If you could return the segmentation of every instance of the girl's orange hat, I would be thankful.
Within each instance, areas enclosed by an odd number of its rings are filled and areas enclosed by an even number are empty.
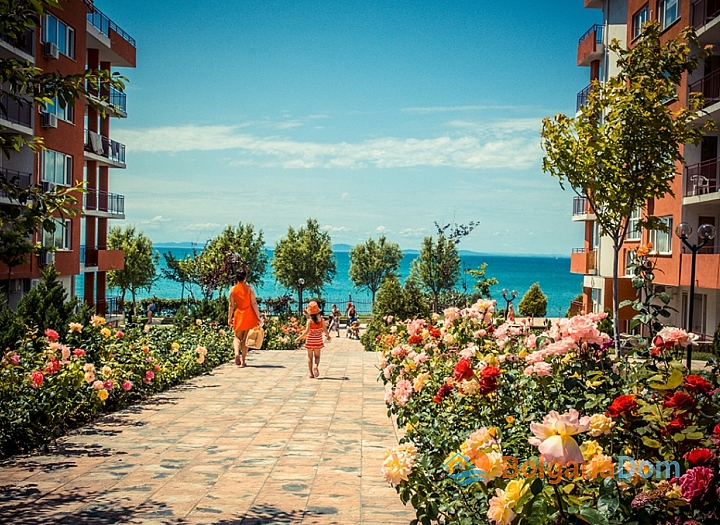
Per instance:
[[[320,312],[320,309],[316,301],[310,301],[307,306],[306,310],[308,314],[316,314]]]

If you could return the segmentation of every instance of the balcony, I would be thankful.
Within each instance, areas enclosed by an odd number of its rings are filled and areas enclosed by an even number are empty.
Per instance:
[[[123,305],[120,297],[111,297],[104,300],[98,300],[95,304],[95,312],[99,315],[110,317],[121,316],[123,315]]]
[[[14,50],[22,52],[19,56],[31,60],[34,64],[34,31],[31,29],[27,29],[23,35],[17,37],[13,37],[7,34],[0,35],[0,39],[14,48]]]
[[[572,221],[591,221],[596,219],[596,217],[592,211],[590,207],[589,203],[586,197],[577,196],[573,198],[573,206]]]
[[[698,36],[703,43],[708,43],[717,42],[718,37],[720,37],[720,0],[695,0],[691,6],[691,25],[697,29]]]
[[[89,49],[99,49],[101,62],[109,62],[118,67],[135,67],[136,59],[136,42],[133,38],[98,9],[94,7],[87,15],[87,44]]]
[[[28,134],[33,136],[32,117],[33,109],[32,102],[26,101],[21,103],[6,94],[0,97],[0,119],[8,122],[13,130]]]
[[[121,250],[109,250],[105,247],[89,248],[82,244],[80,252],[80,264],[88,271],[103,271],[120,270],[124,269],[124,252]]]
[[[594,275],[596,272],[596,267],[597,251],[584,248],[577,248],[572,250],[571,259],[571,265],[570,272],[573,273],[585,275]]]
[[[23,190],[27,189],[31,186],[33,177],[31,173],[27,173],[5,168],[0,167],[0,173],[5,179],[8,182],[15,185]],[[0,189],[0,202],[5,203],[11,203],[13,200],[4,189]]]
[[[685,168],[685,183],[683,204],[694,204],[720,200],[720,189],[719,185],[720,177],[720,158],[715,158],[698,164],[690,165]]]
[[[84,196],[84,214],[91,216],[115,219],[124,219],[124,196],[97,190],[89,190]]]
[[[114,117],[127,118],[126,94],[111,86],[108,90],[104,85],[98,93],[97,87],[93,87],[86,83],[86,88],[90,97],[94,99],[104,106],[111,108],[115,111]]]
[[[594,24],[579,40],[577,58],[577,66],[589,66],[593,61],[597,61],[601,59],[604,53],[603,36],[603,26],[599,24]]]
[[[125,168],[125,145],[86,129],[84,146],[86,160],[94,160],[106,165],[119,168]]]
[[[581,109],[583,105],[584,106],[587,101],[592,85],[589,85],[577,94],[576,110],[578,113]]]

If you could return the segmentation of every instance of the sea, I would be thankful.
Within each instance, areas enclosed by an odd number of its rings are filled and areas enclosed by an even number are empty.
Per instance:
[[[532,284],[537,282],[548,299],[547,317],[564,317],[571,301],[582,292],[582,275],[570,274],[570,258],[561,256],[527,256],[484,254],[460,251],[462,269],[476,269],[483,263],[487,263],[486,277],[494,277],[500,282],[491,289],[492,297],[498,301],[499,307],[506,307],[500,291],[504,288],[518,291],[517,305],[522,297]],[[343,311],[346,301],[353,300],[361,313],[370,312],[371,295],[368,291],[355,288],[348,275],[350,259],[348,251],[334,250],[337,264],[337,272],[334,280],[323,289],[323,296],[329,304],[336,303]],[[181,298],[181,284],[159,277],[150,289],[139,292],[138,297]],[[296,293],[288,290],[275,281],[270,264],[261,284],[255,286],[256,295],[261,298],[277,297],[289,292],[296,299]],[[161,254],[169,252],[179,259],[193,254],[193,248],[156,245],[156,250]],[[409,275],[411,262],[417,257],[417,252],[405,252],[399,270],[401,281]],[[471,291],[475,281],[472,276],[463,273],[456,289]],[[161,275],[161,269],[165,267],[165,261],[161,255],[157,274]],[[199,288],[194,287],[192,291],[195,297],[202,297]],[[270,260],[272,260],[272,250],[268,250]],[[109,296],[118,291],[109,291]],[[303,299],[308,300],[307,293]]]

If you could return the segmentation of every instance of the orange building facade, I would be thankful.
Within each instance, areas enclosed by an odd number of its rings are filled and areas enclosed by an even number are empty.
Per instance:
[[[33,103],[22,105],[5,100],[6,111],[0,111],[0,133],[22,133],[28,140],[34,137],[42,138],[45,149],[34,152],[29,148],[0,159],[0,170],[10,179],[15,177],[25,186],[38,185],[48,192],[82,183],[88,192],[78,196],[76,217],[56,218],[56,231],[54,235],[43,232],[36,233],[33,241],[54,250],[42,256],[31,256],[29,263],[9,269],[0,263],[0,287],[10,292],[10,306],[15,307],[19,301],[39,280],[42,267],[54,264],[70,296],[81,290],[84,300],[100,314],[114,314],[118,306],[115,300],[106,295],[106,271],[124,268],[123,251],[107,250],[108,220],[124,218],[124,197],[111,192],[111,172],[125,168],[125,146],[111,139],[111,119],[126,117],[126,94],[111,88],[98,95],[115,108],[115,116],[103,116],[85,100],[77,100],[73,106],[63,107],[58,103],[45,106]],[[0,41],[0,56],[28,61],[45,72],[58,72],[64,75],[84,73],[86,67],[110,70],[136,66],[136,43],[119,26],[94,7],[92,0],[72,0],[62,3],[62,9],[50,9],[39,26],[17,39],[2,37]],[[0,194],[0,206],[12,206],[13,202]]]
[[[710,339],[720,323],[720,252],[717,239],[709,241],[698,253],[696,262],[693,319],[689,319],[690,297],[691,252],[674,233],[676,226],[683,222],[691,225],[693,232],[687,240],[690,244],[699,245],[697,232],[700,225],[709,224],[717,227],[720,214],[720,151],[718,145],[719,132],[709,132],[700,146],[683,145],[681,150],[686,163],[677,165],[677,174],[672,184],[673,195],[651,200],[642,210],[637,210],[630,222],[647,215],[662,218],[670,229],[669,233],[631,228],[620,255],[620,300],[635,298],[635,292],[630,283],[627,267],[633,251],[642,244],[653,243],[652,258],[657,261],[655,281],[656,290],[667,292],[671,298],[670,306],[675,309],[669,321],[673,325],[687,328]],[[685,27],[694,26],[701,43],[715,45],[714,54],[692,74],[683,79],[671,108],[687,104],[689,92],[701,92],[705,98],[704,114],[697,121],[698,126],[709,118],[720,124],[720,0],[584,0],[585,8],[602,9],[603,21],[581,37],[578,47],[578,65],[590,67],[590,79],[602,81],[616,73],[613,57],[605,50],[609,41],[616,37],[624,46],[632,46],[645,22],[656,19],[663,29],[662,38],[668,40],[677,37]],[[575,197],[572,220],[584,224],[584,246],[573,250],[571,257],[571,272],[584,275],[583,291],[585,311],[602,311],[612,308],[612,246],[609,240],[599,236],[595,218],[582,197]],[[629,320],[635,312],[626,307],[621,313],[621,329],[627,329]],[[577,110],[584,102],[589,87],[577,94]]]

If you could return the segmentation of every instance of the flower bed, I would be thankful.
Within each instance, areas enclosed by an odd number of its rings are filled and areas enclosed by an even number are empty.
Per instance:
[[[717,370],[689,373],[676,358],[692,339],[683,330],[664,328],[641,359],[615,358],[607,353],[612,341],[596,327],[605,314],[591,314],[562,320],[542,334],[533,334],[527,326],[493,325],[494,301],[479,301],[471,309],[446,309],[444,320],[395,322],[389,317],[376,340],[389,415],[394,414],[407,431],[399,446],[389,450],[381,467],[387,480],[396,487],[402,501],[414,505],[419,523],[570,524],[704,524],[720,522],[717,448],[720,443],[720,394]]]
[[[71,322],[61,334],[49,328],[42,334],[31,332],[13,349],[7,350],[0,362],[0,457],[37,447],[92,419],[101,413],[119,409],[195,376],[209,372],[212,368],[230,360],[233,356],[231,333],[215,324],[198,320],[185,329],[164,326],[129,330],[124,333],[106,326],[103,318],[95,316],[87,326]]]

